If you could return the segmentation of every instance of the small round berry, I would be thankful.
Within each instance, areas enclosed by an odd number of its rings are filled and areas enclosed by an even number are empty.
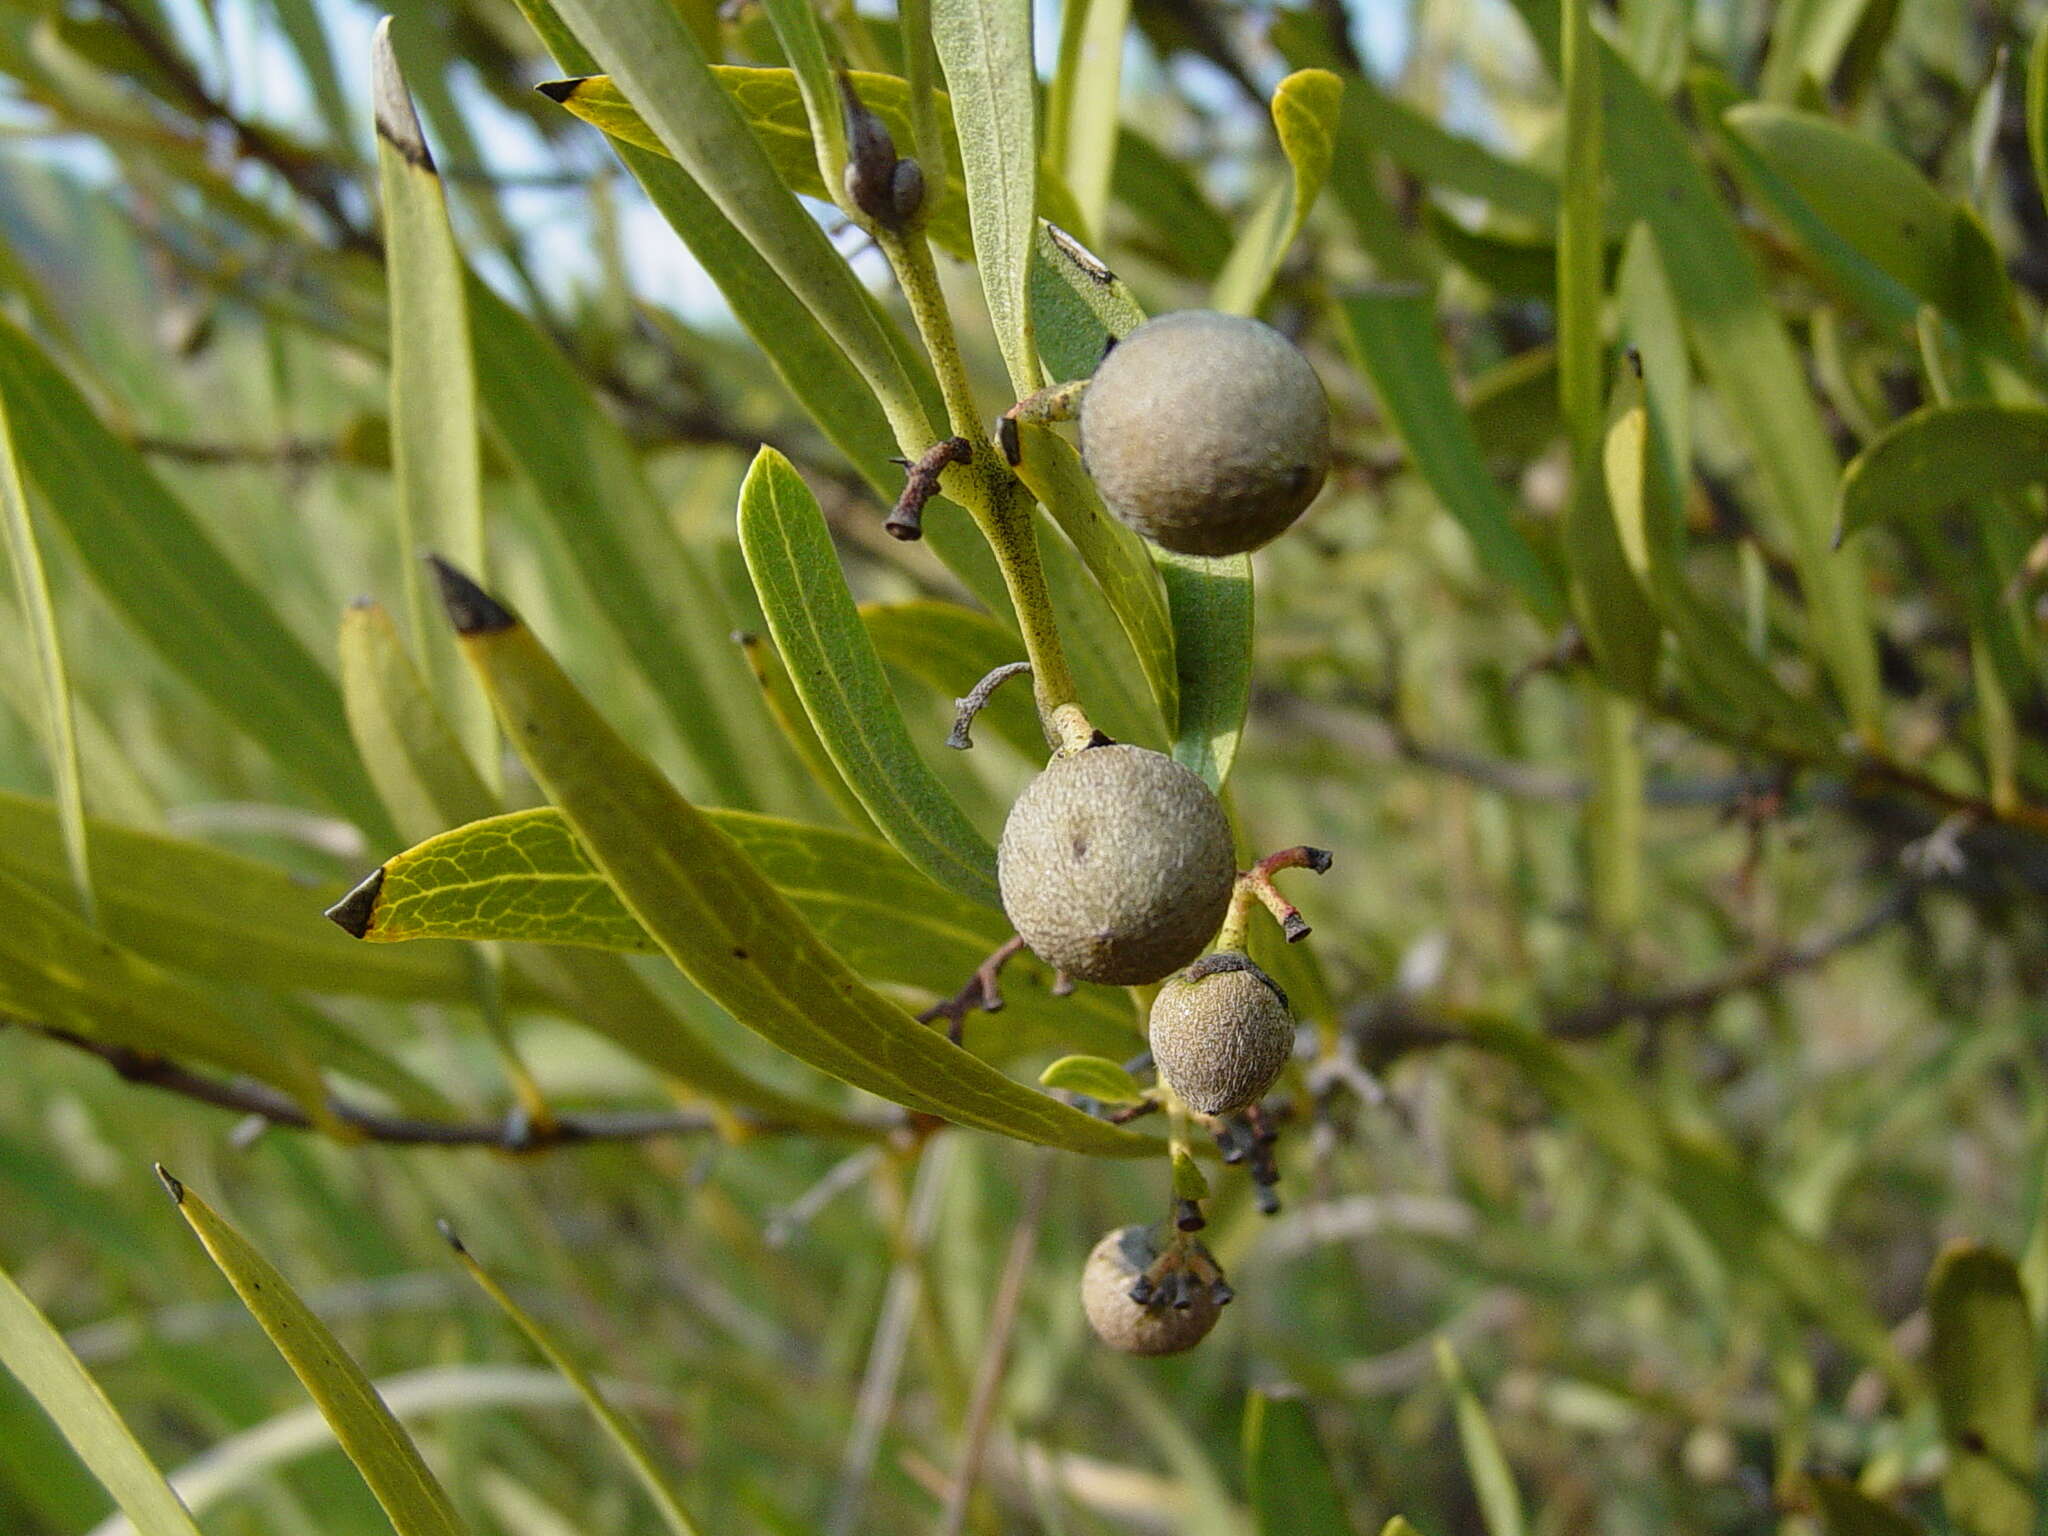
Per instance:
[[[1005,912],[1032,951],[1053,968],[1072,978],[1126,986],[1159,981],[1200,953],[1225,916],[1236,875],[1230,830],[1217,798],[1200,778],[1162,754],[1127,744],[1108,744],[1056,758],[1026,787],[1011,810],[998,849],[998,879]]]
[[[1256,320],[1209,311],[1181,311],[1147,321],[1121,340],[1100,363],[1081,402],[1080,423],[1084,460],[1108,508],[1140,534],[1172,551],[1201,556],[1236,555],[1256,548],[1283,533],[1312,501],[1324,482],[1331,453],[1329,408],[1319,378],[1298,348],[1282,334]]]
[[[1132,1224],[1105,1235],[1092,1250],[1085,1265],[1081,1285],[1083,1309],[1093,1330],[1104,1343],[1123,1353],[1146,1356],[1170,1355],[1192,1348],[1211,1332],[1229,1292],[1207,1251],[1192,1243],[1196,1268],[1205,1268],[1210,1279],[1179,1265],[1169,1270],[1142,1303],[1132,1297],[1134,1287],[1146,1292],[1140,1281],[1161,1255],[1156,1230]]]
[[[1243,953],[1225,952],[1206,957],[1162,986],[1152,1006],[1149,1025],[1151,1051],[1160,1076],[1190,1108],[1204,1115],[1228,1115],[1258,1102],[1273,1085],[1292,1053],[1296,1030],[1284,991]]]

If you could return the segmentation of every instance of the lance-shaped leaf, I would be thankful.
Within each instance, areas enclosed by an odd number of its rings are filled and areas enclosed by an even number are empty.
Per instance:
[[[854,1086],[951,1121],[1037,1143],[1104,1155],[1150,1155],[1156,1143],[1089,1117],[1013,1081],[928,1029],[862,982],[714,824],[679,794],[595,712],[526,628],[466,578],[443,566],[444,595],[451,617],[511,739],[592,859],[674,963],[735,1018],[794,1056]]]
[[[2037,406],[1966,402],[1924,407],[1894,423],[1853,460],[1842,477],[1838,503],[1838,535],[1843,538],[1875,523],[1931,516],[1979,498],[2048,482],[2048,411]]]
[[[5,1270],[0,1270],[0,1365],[23,1385],[127,1516],[138,1536],[199,1536],[197,1525],[103,1392],[52,1325]]]
[[[932,0],[932,34],[954,108],[962,172],[967,193],[977,264],[995,334],[1017,399],[1038,389],[1040,376],[1027,297],[1027,280],[1036,216],[1034,179],[1017,171],[1038,164],[1035,111],[1038,82],[1032,45],[1032,7],[1028,0]]]
[[[357,604],[345,616],[340,645],[350,721],[373,777],[407,832],[423,837],[452,823],[487,828],[500,805],[452,736],[385,612],[374,604]],[[515,995],[544,995],[591,1029],[704,1099],[828,1134],[863,1134],[868,1128],[754,1081],[709,1042],[695,1022],[681,1015],[625,963],[611,955],[574,950],[543,951],[523,947],[509,956]],[[393,887],[386,866],[329,909],[336,926],[359,939],[374,925],[380,908],[406,886],[403,878]],[[435,871],[462,895],[473,892],[474,867],[464,860],[442,858]],[[514,924],[510,932],[447,931],[450,937],[469,939],[530,938]],[[547,889],[547,898],[559,900],[566,887],[559,879]],[[498,917],[522,904],[512,901],[492,910]],[[530,858],[528,868],[538,875],[547,865]],[[486,869],[504,870],[486,858]]]
[[[1451,1394],[1457,1430],[1478,1505],[1489,1536],[1522,1536],[1527,1527],[1519,1491],[1490,1419],[1448,1339],[1438,1337],[1434,1346],[1440,1373]]]
[[[1088,1055],[1067,1055],[1053,1062],[1040,1073],[1039,1081],[1043,1086],[1093,1099],[1106,1104],[1134,1104],[1144,1099],[1144,1092],[1124,1067],[1106,1058]]]
[[[661,949],[584,851],[559,809],[544,807],[490,818],[437,835],[385,863],[365,903],[351,910],[351,927],[375,945],[393,944],[433,936],[651,953]],[[870,837],[748,813],[711,809],[703,813],[811,924],[821,939],[862,977],[948,996],[1010,933],[1001,916],[933,885],[886,845]],[[1052,977],[1034,958],[1019,956],[1003,975],[1007,1006],[998,1019],[970,1021],[969,1045],[1012,1053],[1044,1038],[1121,1049],[1135,1032],[1130,1010],[1116,990],[1085,986],[1064,1000],[1051,994]],[[578,972],[604,962],[604,957],[580,948],[549,951],[558,961],[573,958]],[[670,1066],[674,1050],[647,1059]]]
[[[71,695],[53,602],[32,513],[21,474],[4,396],[0,396],[0,517],[16,587],[42,687],[45,736],[75,900],[89,920],[97,920],[85,822],[84,791]]]
[[[1932,1326],[1929,1360],[1948,1458],[1942,1481],[1943,1504],[1954,1529],[1963,1536],[2030,1536],[2036,1527],[2036,1490],[2041,1469],[2037,1444],[2035,1337],[2024,1290],[2015,1264],[2003,1254],[1979,1245],[1958,1245],[1941,1254],[1928,1283],[1928,1311]]]
[[[1317,1433],[1309,1404],[1299,1397],[1277,1398],[1255,1390],[1246,1396],[1241,1432],[1245,1484],[1258,1536],[1320,1536],[1353,1528],[1326,1451]]]
[[[714,64],[712,72],[731,97],[791,191],[830,201],[817,159],[801,89],[790,69]],[[626,145],[672,159],[657,135],[609,76],[591,75],[544,83],[539,89],[566,109]],[[975,255],[965,188],[957,173],[937,177],[926,167],[925,233],[933,244],[950,255],[971,261]],[[864,105],[882,120],[902,153],[912,142],[913,126],[908,82],[894,75],[853,69],[846,75]],[[1040,166],[1038,200],[1050,216],[1072,217],[1073,198],[1056,172]],[[943,91],[932,95],[937,128],[949,149],[955,142],[951,102]]]
[[[107,429],[75,387],[24,331],[0,318],[0,383],[21,468],[107,600],[162,658],[300,781],[373,835],[388,835],[388,824],[355,763],[335,682],[132,448]]]
[[[388,16],[379,21],[372,44],[374,111],[388,277],[391,357],[390,416],[396,522],[408,629],[471,753],[486,762],[497,757],[487,708],[465,681],[459,661],[431,621],[419,556],[426,549],[444,549],[471,568],[481,570],[485,559],[476,377],[472,362],[464,268],[449,221],[442,186],[397,60]]]
[[[997,906],[993,851],[918,754],[844,581],[822,511],[803,479],[780,453],[764,446],[742,485],[738,520],[741,545],[765,615],[797,692],[828,753],[879,829],[912,863],[945,887]]]
[[[0,870],[0,1012],[101,1044],[207,1064],[274,1084],[316,1114],[323,1106],[324,1094],[318,1068],[290,1043],[274,1039],[214,1004],[204,991],[90,928],[71,908]]]
[[[1249,706],[1255,617],[1252,567],[1249,555],[1208,558],[1178,554],[1155,546],[1150,553],[1163,579],[1173,634],[1178,706],[1172,756],[1220,792],[1234,762]]]
[[[1261,305],[1281,264],[1329,175],[1345,84],[1336,74],[1317,68],[1291,73],[1277,88],[1271,104],[1274,126],[1291,171],[1289,179],[1275,186],[1246,224],[1211,293],[1212,307],[1229,313],[1254,314]]]
[[[925,402],[899,337],[819,226],[777,174],[774,164],[714,74],[699,43],[674,7],[659,0],[561,0],[560,10],[576,34],[607,68],[670,154],[809,310],[873,390],[901,444],[916,452],[933,439]]]
[[[1062,7],[1058,60],[1046,102],[1046,153],[1061,169],[1073,191],[1086,228],[1100,232],[1114,177],[1120,143],[1119,110],[1125,35],[1130,21],[1131,0],[1080,0]]]
[[[306,1388],[400,1536],[462,1536],[466,1530],[443,1489],[361,1369],[285,1279],[240,1233],[159,1165],[157,1171],[185,1219],[250,1312]]]

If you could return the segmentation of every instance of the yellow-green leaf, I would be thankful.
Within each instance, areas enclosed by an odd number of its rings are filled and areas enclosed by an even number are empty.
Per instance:
[[[2031,1536],[2036,1524],[2036,1491],[2040,1470],[2036,1433],[2037,1374],[2034,1332],[2018,1270],[2006,1255],[1978,1244],[1949,1247],[1936,1262],[1928,1284],[1928,1310],[1932,1328],[1928,1360],[1948,1456],[1941,1486],[1946,1513],[1958,1536]]]
[[[106,1396],[48,1320],[5,1271],[0,1268],[0,1364],[20,1382],[124,1512],[139,1536],[200,1536],[196,1524]]]
[[[1343,80],[1325,69],[1299,69],[1281,82],[1270,104],[1274,126],[1290,168],[1290,179],[1276,186],[1249,219],[1211,292],[1212,307],[1228,312],[1252,315],[1261,306],[1275,274],[1328,177],[1345,86]]]
[[[1071,1093],[1107,1104],[1135,1104],[1143,1099],[1144,1092],[1124,1067],[1106,1058],[1086,1055],[1069,1055],[1058,1059],[1044,1069],[1039,1079],[1042,1086]]]
[[[843,1081],[917,1110],[1018,1139],[1103,1155],[1149,1156],[1156,1143],[1080,1113],[1004,1076],[912,1018],[862,982],[716,826],[677,792],[598,715],[524,626],[460,574],[444,570],[444,589],[451,616],[510,736],[548,796],[562,809],[588,854],[673,962],[712,999],[777,1046]]]
[[[742,485],[739,512],[740,541],[766,618],[796,689],[828,753],[885,838],[936,882],[973,899],[999,906],[993,850],[919,755],[847,589],[821,508],[800,475],[779,452],[763,446]]]
[[[1845,537],[1875,523],[1938,514],[1975,499],[2048,481],[2048,408],[1981,402],[1926,406],[1894,423],[1853,460],[1842,477],[1837,512],[1840,537]]]
[[[158,1172],[182,1214],[240,1298],[306,1388],[400,1536],[461,1536],[465,1529],[447,1495],[361,1369],[285,1280],[232,1226],[159,1165]]]

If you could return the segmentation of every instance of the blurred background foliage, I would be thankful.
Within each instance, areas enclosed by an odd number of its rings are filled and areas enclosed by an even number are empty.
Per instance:
[[[1299,897],[1317,932],[1288,985],[1306,1005],[1275,1219],[1221,1178],[1209,1236],[1240,1298],[1203,1349],[1170,1363],[1119,1360],[1086,1338],[1074,1282],[1097,1234],[1161,1209],[1165,1171],[947,1131],[910,1146],[785,1121],[875,1110],[763,1045],[644,956],[606,982],[690,1021],[756,1095],[742,1114],[564,977],[423,945],[355,949],[318,914],[361,871],[423,836],[339,730],[335,629],[359,593],[403,617],[410,574],[393,502],[392,348],[369,103],[369,12],[344,0],[14,0],[0,11],[0,385],[29,499],[6,494],[17,580],[0,607],[0,1016],[0,1256],[214,1533],[372,1533],[385,1518],[147,1172],[164,1161],[276,1262],[406,1419],[470,1529],[536,1535],[654,1530],[632,1471],[447,1251],[440,1216],[637,1423],[706,1531],[1372,1531],[1402,1513],[1423,1533],[2034,1530],[2034,1339],[2047,1309],[2048,710],[2040,618],[2044,244],[2038,8],[1985,0],[1626,0],[1585,13],[1532,0],[1317,0],[1304,9],[1156,0],[1038,16],[1046,154],[1077,223],[1149,311],[1201,305],[1286,170],[1267,104],[1289,69],[1326,67],[1344,81],[1326,184],[1261,306],[1317,363],[1337,413],[1340,463],[1316,511],[1256,560],[1260,625],[1233,802],[1248,847],[1326,846],[1338,868]],[[819,499],[919,750],[986,835],[1036,764],[1026,715],[964,757],[939,751],[955,694],[1004,652],[933,548],[883,537],[889,470],[799,409],[803,364],[747,333],[599,132],[532,88],[569,72],[504,0],[405,0],[393,30],[467,261],[487,438],[479,465],[491,575],[606,715],[698,801],[866,831],[789,697],[734,534],[740,479],[760,442],[786,452]],[[91,1530],[112,1504],[16,1378],[0,1372],[0,1529],[28,1536]],[[1140,1043],[1113,993],[1057,1001],[1021,967],[1005,1014],[970,1020],[968,1045],[1026,1077],[1064,1050],[1128,1056]],[[1115,735],[1148,740],[1143,670],[1076,555],[1045,531],[1088,704]],[[652,491],[644,512],[563,500],[544,472],[563,397],[619,422]],[[964,980],[988,934],[889,942],[886,910],[832,931],[868,976],[919,1008]],[[380,1144],[395,1123],[494,1129],[522,1101],[617,1134],[533,1151]],[[58,655],[68,676],[100,943],[74,903],[46,683]],[[783,62],[760,6],[674,0],[714,58]],[[863,69],[900,68],[895,15],[834,2],[819,9],[834,52]],[[940,261],[990,415],[1008,391],[971,267]],[[886,267],[818,204],[853,267],[894,310]],[[293,1129],[332,1089],[362,1112],[327,1135]],[[659,602],[658,638],[617,607],[627,569]],[[515,762],[503,799],[538,800]]]

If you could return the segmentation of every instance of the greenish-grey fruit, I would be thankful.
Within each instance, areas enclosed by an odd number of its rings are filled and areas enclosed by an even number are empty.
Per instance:
[[[1134,1299],[1130,1292],[1160,1255],[1157,1230],[1133,1224],[1108,1233],[1091,1251],[1080,1284],[1084,1311],[1093,1330],[1105,1344],[1124,1353],[1146,1356],[1175,1354],[1194,1347],[1213,1329],[1228,1291],[1207,1252],[1192,1244],[1196,1267],[1204,1267],[1213,1280],[1184,1267],[1171,1271],[1145,1303]]]
[[[998,877],[1004,909],[1030,950],[1068,977],[1116,985],[1142,985],[1164,978],[1199,954],[1225,916],[1235,879],[1231,834],[1219,802],[1200,778],[1162,754],[1126,744],[1108,744],[1055,759],[1029,784],[1011,809],[998,849]]]
[[[1227,952],[1209,956],[1162,985],[1150,1012],[1150,1043],[1154,1062],[1162,1078],[1191,1109],[1206,1116],[1233,1113],[1259,1101],[1276,1080],[1292,1053],[1296,1028],[1284,992],[1244,954]]]
[[[1101,362],[1082,399],[1080,423],[1084,460],[1108,508],[1137,532],[1171,551],[1202,556],[1236,555],[1256,548],[1283,533],[1312,501],[1323,484],[1331,454],[1328,402],[1316,373],[1293,342],[1259,321],[1210,311],[1181,311],[1147,321],[1121,340]]]

